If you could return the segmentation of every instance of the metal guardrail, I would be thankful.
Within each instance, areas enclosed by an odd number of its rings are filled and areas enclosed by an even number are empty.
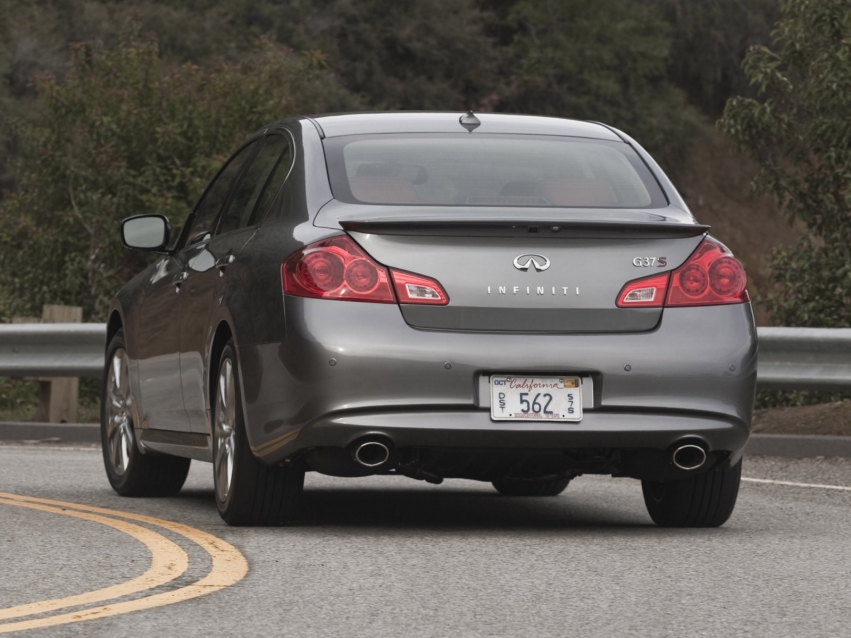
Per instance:
[[[769,390],[778,389],[844,391],[851,391],[851,329],[833,328],[791,328],[769,327],[758,329],[759,346],[758,383],[760,389]]]
[[[0,377],[99,377],[103,374],[106,324],[0,324]]]
[[[851,390],[851,329],[813,328],[758,328],[760,347],[758,370],[758,384],[760,389],[779,389],[845,391]],[[0,324],[0,376],[9,377],[99,377],[103,373],[106,324]]]

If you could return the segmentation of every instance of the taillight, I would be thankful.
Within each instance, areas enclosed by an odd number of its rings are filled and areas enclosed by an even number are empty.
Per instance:
[[[617,302],[617,307],[662,307],[664,302],[669,280],[669,272],[661,274],[643,278],[628,283],[622,290],[618,297]]]
[[[341,235],[316,242],[296,251],[287,258],[282,267],[282,277],[283,289],[286,294],[303,297],[384,303],[396,303],[398,297],[399,303],[443,305],[448,304],[448,296],[437,281],[423,276],[384,267],[376,262],[367,254],[348,236]]]
[[[742,264],[734,258],[728,249],[713,239],[706,238],[683,264],[673,272],[654,275],[628,282],[617,297],[617,307],[664,307],[714,305],[741,303],[748,301],[749,297],[746,289],[747,277]]]
[[[743,266],[724,245],[707,238],[702,242],[685,263],[671,274],[671,281],[665,306],[688,306],[729,304],[747,302],[749,298],[746,288],[747,276]]]
[[[400,303],[417,304],[446,305],[449,301],[447,295],[438,282],[432,279],[399,270],[391,269],[397,295]]]
[[[396,303],[387,269],[375,262],[348,236],[337,236],[308,245],[295,252],[286,259],[282,267],[283,290],[286,294],[303,297],[384,303]]]

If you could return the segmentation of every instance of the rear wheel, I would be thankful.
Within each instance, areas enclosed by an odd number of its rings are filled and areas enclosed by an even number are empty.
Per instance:
[[[168,496],[179,492],[186,479],[190,465],[190,459],[164,455],[143,455],[138,449],[135,438],[137,411],[129,383],[129,362],[122,328],[110,341],[107,351],[101,406],[101,435],[104,464],[109,481],[115,491],[122,496]]]
[[[728,520],[734,509],[740,484],[742,460],[727,470],[710,471],[689,478],[664,482],[642,481],[642,489],[647,510],[655,523],[665,527],[717,527],[722,525]]]
[[[564,491],[571,480],[570,476],[556,479],[540,480],[528,480],[507,478],[493,481],[493,486],[502,494],[508,496],[556,496],[560,494]]]
[[[298,500],[303,489],[304,471],[284,466],[266,466],[253,455],[248,442],[243,418],[234,345],[230,340],[223,350],[220,358],[214,399],[213,426],[214,480],[217,506],[224,521],[233,526],[279,525],[291,522],[295,516]]]

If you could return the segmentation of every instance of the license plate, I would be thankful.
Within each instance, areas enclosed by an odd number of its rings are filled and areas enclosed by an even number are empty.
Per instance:
[[[490,377],[491,393],[491,415],[493,420],[528,420],[533,421],[542,420],[579,422],[582,417],[581,392],[581,382],[579,377],[522,377],[495,375]]]

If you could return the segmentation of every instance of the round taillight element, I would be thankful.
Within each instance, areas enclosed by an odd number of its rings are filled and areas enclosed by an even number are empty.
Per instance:
[[[329,251],[319,250],[303,256],[296,267],[296,275],[304,286],[317,292],[326,292],[335,290],[342,285],[344,278],[344,265],[341,259]]]
[[[679,284],[683,291],[688,295],[697,297],[705,292],[708,284],[708,279],[706,271],[700,266],[696,264],[692,264],[683,269],[679,275]]]
[[[744,289],[746,285],[746,279],[744,269],[736,259],[728,257],[723,257],[713,262],[710,267],[709,272],[709,285],[716,294],[726,297],[739,295]]]
[[[364,259],[357,259],[348,264],[345,270],[345,279],[346,283],[352,291],[362,294],[366,294],[374,290],[379,282],[379,271],[370,263]]]

